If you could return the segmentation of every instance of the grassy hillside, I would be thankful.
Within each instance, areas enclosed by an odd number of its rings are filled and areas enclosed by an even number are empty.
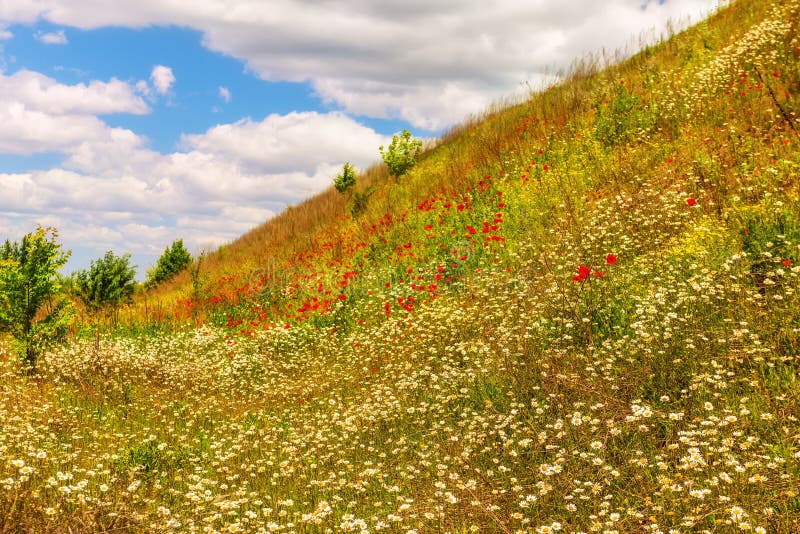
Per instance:
[[[518,105],[492,111],[447,135],[399,182],[377,166],[361,176],[360,191],[373,188],[365,210],[353,217],[349,199],[331,190],[288,211],[209,257],[195,286],[188,277],[140,298],[127,314],[128,335],[110,333],[45,355],[39,377],[22,377],[8,357],[0,365],[0,531],[453,532],[799,532],[800,526],[800,388],[798,376],[800,341],[800,119],[797,115],[800,74],[800,2],[738,1],[692,28],[612,67],[585,60],[569,80]]]

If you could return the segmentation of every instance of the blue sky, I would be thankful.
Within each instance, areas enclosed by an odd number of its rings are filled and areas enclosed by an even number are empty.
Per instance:
[[[264,117],[272,113],[284,114],[296,110],[326,112],[338,107],[324,104],[316,95],[313,87],[307,82],[264,81],[240,59],[205,48],[202,44],[202,32],[185,27],[169,26],[138,28],[66,29],[44,22],[31,25],[12,25],[6,29],[15,35],[4,47],[6,75],[22,69],[39,72],[67,85],[116,78],[134,83],[148,78],[155,65],[168,65],[176,79],[167,97],[150,103],[153,112],[143,115],[119,113],[103,116],[109,126],[127,128],[146,136],[154,149],[164,153],[178,149],[182,134],[203,132],[214,125],[234,122],[244,117]],[[5,173],[10,169],[47,168],[58,160],[58,154],[45,153],[28,158],[18,158],[0,153]],[[406,121],[357,116],[359,121],[384,134],[389,134],[412,126]],[[62,46],[43,43],[37,36],[62,32],[68,42]],[[416,128],[418,135],[435,136],[439,130]],[[228,91],[229,99],[221,96],[221,87]]]
[[[377,147],[405,127],[421,137],[432,137],[494,101],[552,81],[552,74],[579,56],[600,49],[634,48],[643,33],[651,39],[672,22],[681,25],[705,15],[717,3],[713,0],[627,0],[552,2],[501,0],[488,12],[483,3],[467,0],[322,1],[274,0],[268,4],[237,0],[198,0],[182,3],[142,0],[129,4],[83,0],[5,0],[0,11],[0,239],[18,239],[38,224],[58,226],[64,246],[74,252],[67,270],[83,268],[107,250],[132,254],[140,277],[175,238],[184,238],[191,250],[213,249],[327,186],[346,160],[362,168],[378,159]]]

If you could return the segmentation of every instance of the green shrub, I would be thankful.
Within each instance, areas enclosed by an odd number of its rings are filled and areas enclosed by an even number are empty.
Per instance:
[[[58,272],[67,262],[70,252],[64,252],[56,241],[57,231],[53,228],[39,228],[35,232],[25,235],[20,243],[7,241],[0,249],[0,327],[9,330],[15,341],[15,348],[20,355],[23,363],[30,372],[34,371],[38,355],[53,344],[64,340],[74,313],[71,301],[63,296]]]
[[[167,247],[154,268],[148,272],[147,286],[152,287],[161,283],[169,279],[190,265],[192,261],[191,255],[185,247],[181,238],[172,243],[171,247]]]
[[[416,163],[416,159],[422,148],[422,140],[413,140],[410,132],[404,129],[401,135],[394,135],[392,141],[386,151],[382,145],[379,149],[384,162],[385,162],[391,175],[398,178],[406,174]]]
[[[108,251],[103,258],[91,262],[90,269],[77,272],[76,281],[78,293],[85,304],[95,311],[108,306],[115,312],[121,302],[130,299],[136,286],[135,277],[135,266],[130,265],[130,254],[125,254],[117,257],[112,251]]]
[[[343,193],[350,189],[356,184],[357,174],[354,167],[348,162],[346,162],[343,167],[342,173],[335,178],[334,185],[338,192]]]

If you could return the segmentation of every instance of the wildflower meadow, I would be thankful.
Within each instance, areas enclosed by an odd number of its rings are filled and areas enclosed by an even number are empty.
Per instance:
[[[800,532],[800,61],[800,1],[739,0],[723,6],[699,25],[659,40],[619,64],[589,56],[558,84],[518,102],[497,106],[424,147],[415,165],[396,178],[382,164],[361,172],[353,188],[364,205],[351,211],[349,196],[330,189],[209,255],[195,272],[135,296],[112,325],[81,310],[68,343],[42,353],[35,374],[23,373],[9,343],[0,348],[0,532],[397,532],[589,533]]]

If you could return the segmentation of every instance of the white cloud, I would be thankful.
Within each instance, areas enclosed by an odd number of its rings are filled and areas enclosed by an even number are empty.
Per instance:
[[[106,128],[102,134],[64,150],[67,156],[61,168],[17,174],[0,174],[0,228],[32,228],[38,223],[56,224],[59,228],[67,248],[89,247],[98,258],[107,249],[133,252],[135,261],[144,267],[177,235],[185,238],[189,246],[200,249],[232,240],[285,208],[328,187],[345,160],[363,167],[375,160],[378,146],[389,140],[341,113],[309,113],[268,116],[260,121],[246,120],[214,127],[202,134],[183,137],[184,151],[162,154],[148,149],[142,138],[127,130]],[[126,250],[118,249],[123,242]]]
[[[424,84],[409,85],[401,84],[365,83],[361,80],[321,79],[314,82],[315,91],[327,103],[340,106],[345,110],[362,115],[383,118],[401,117],[418,127],[429,130],[439,130],[460,121],[472,113],[479,113],[493,101],[508,95],[509,89],[499,89],[491,90],[468,82],[454,81],[435,86]]]
[[[11,210],[20,205],[45,211],[82,210],[88,213],[126,212],[141,213],[220,213],[222,209],[240,207],[248,213],[261,208],[276,214],[287,203],[294,203],[329,186],[333,177],[346,160],[363,167],[376,159],[378,145],[387,143],[387,138],[339,113],[291,113],[287,115],[271,115],[260,122],[248,120],[214,127],[202,135],[186,136],[184,140],[185,151],[164,155],[146,148],[141,138],[127,130],[109,128],[104,136],[80,144],[70,150],[62,168],[19,174],[0,175],[0,187],[5,193],[0,201],[0,209]]]
[[[140,80],[136,82],[135,87],[135,92],[144,96],[147,97],[151,95],[151,90],[146,80]]]
[[[149,108],[129,84],[115,79],[106,82],[93,81],[88,84],[65,85],[36,72],[21,70],[9,76],[0,73],[0,152],[16,154],[29,154],[48,151],[69,151],[85,142],[99,142],[113,134],[113,130],[97,118],[97,114],[120,113],[144,114],[149,112]]]
[[[202,30],[207,47],[245,60],[249,68],[268,80],[310,81],[322,97],[352,113],[405,119],[420,127],[436,128],[450,123],[529,82],[538,83],[546,73],[567,67],[575,57],[602,48],[613,50],[631,44],[631,37],[651,28],[661,32],[671,19],[697,18],[717,6],[717,0],[669,0],[664,2],[635,0],[575,0],[567,2],[500,0],[491,4],[469,0],[413,0],[305,2],[298,0],[276,0],[268,3],[239,0],[200,0],[188,3],[140,0],[121,10],[115,3],[92,0],[5,0],[3,17],[8,21],[28,21],[40,17],[57,24],[89,28],[111,25],[138,27],[150,24],[174,24]],[[463,97],[463,103],[451,101]]]
[[[21,70],[8,77],[0,73],[0,101],[6,102],[13,101],[23,103],[26,107],[47,113],[60,115],[74,113],[91,115],[117,113],[145,114],[150,111],[146,103],[136,95],[135,89],[129,84],[113,78],[107,82],[96,80],[86,84],[65,85],[39,73],[27,70]]]
[[[223,86],[220,86],[218,90],[219,97],[227,103],[231,102],[232,95],[229,89]]]
[[[0,26],[0,41],[5,40],[9,40],[13,38],[13,33],[7,29]]]
[[[358,165],[366,165],[377,157],[379,146],[388,142],[387,138],[341,113],[293,112],[285,115],[272,114],[260,122],[244,119],[233,124],[217,125],[201,135],[185,135],[182,139],[183,146],[205,154],[210,154],[237,161],[243,168],[254,169],[258,172],[283,173],[300,170],[311,174],[320,163],[339,163],[350,161]]]
[[[45,44],[58,45],[65,45],[69,42],[67,38],[64,30],[60,30],[56,32],[40,33],[36,33],[36,39]]]
[[[26,108],[24,104],[12,103],[6,105],[0,104],[0,152],[13,154],[28,155],[38,152],[65,151],[87,139],[100,139],[108,128],[94,116],[75,115],[52,115],[39,111]]]
[[[157,92],[163,95],[168,92],[175,81],[176,80],[171,68],[161,65],[153,67],[150,78]]]

